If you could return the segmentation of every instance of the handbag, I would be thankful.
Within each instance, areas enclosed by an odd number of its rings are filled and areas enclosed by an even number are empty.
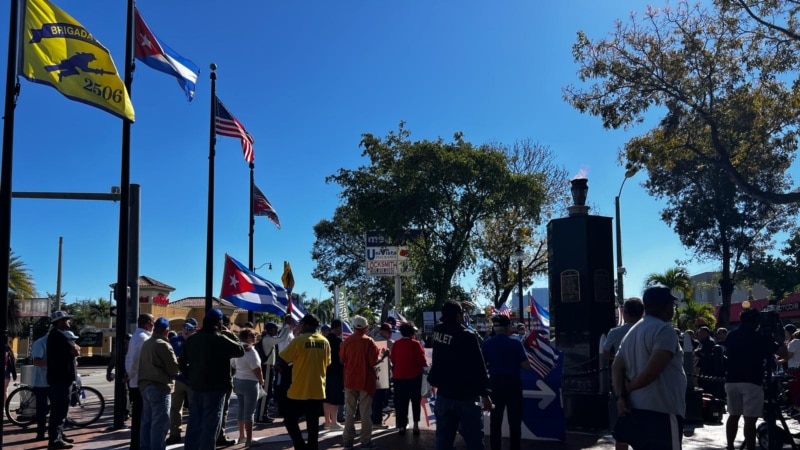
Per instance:
[[[257,401],[267,396],[267,393],[263,386],[259,384],[258,389],[257,397]]]

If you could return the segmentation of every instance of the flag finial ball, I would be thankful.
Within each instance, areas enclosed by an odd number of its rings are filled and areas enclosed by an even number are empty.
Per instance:
[[[210,69],[213,71],[217,69],[217,65],[215,63],[211,63],[210,65]]]

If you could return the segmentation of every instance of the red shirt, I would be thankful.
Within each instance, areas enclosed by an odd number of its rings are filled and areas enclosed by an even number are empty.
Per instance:
[[[425,352],[420,342],[410,337],[405,337],[394,342],[390,355],[390,359],[393,365],[392,376],[395,379],[411,379],[423,374],[423,368],[428,365],[426,359]]]

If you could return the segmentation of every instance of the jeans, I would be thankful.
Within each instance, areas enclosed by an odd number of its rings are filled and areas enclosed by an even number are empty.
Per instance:
[[[483,420],[481,408],[478,403],[479,398],[464,400],[450,399],[439,394],[436,398],[434,409],[437,423],[435,436],[436,450],[451,450],[454,446],[456,433],[460,431],[466,443],[468,450],[484,450],[484,441]]]
[[[284,424],[292,440],[295,450],[318,450],[319,419],[322,409],[322,400],[298,400],[287,398],[286,403],[287,407],[284,416]],[[308,441],[304,441],[302,434],[299,427],[299,419],[301,415],[305,415]]]
[[[226,391],[193,391],[189,403],[189,416],[185,440],[185,448],[195,450],[215,450],[217,437],[219,431],[221,426],[223,403],[226,397]]]
[[[396,424],[398,429],[405,429],[408,424],[408,412],[409,402],[411,402],[412,416],[415,425],[420,421],[421,411],[421,392],[422,374],[410,379],[394,379],[394,405],[396,413]]]
[[[225,392],[225,396],[223,404],[222,414],[220,422],[221,424],[216,438],[220,440],[226,438],[225,434],[229,408],[231,395],[232,395],[232,386],[227,388]]]
[[[72,383],[55,383],[50,386],[48,395],[51,406],[48,428],[48,434],[49,442],[53,443],[60,440],[63,435],[64,422],[68,411]]]
[[[47,430],[48,399],[49,391],[49,387],[33,387],[33,390],[36,397],[36,419],[37,427],[36,432],[39,434],[44,435]]]
[[[355,435],[355,421],[356,405],[358,404],[361,421],[361,427],[360,442],[362,446],[367,445],[371,442],[372,426],[372,422],[370,417],[373,402],[372,397],[366,391],[346,388],[345,391],[345,402],[346,406],[345,413],[345,422],[343,434],[343,438],[345,445],[353,442]]]
[[[257,380],[249,380],[234,378],[233,384],[234,382],[233,390],[237,397],[238,403],[238,408],[237,421],[253,421],[255,412],[259,386]]]
[[[131,435],[130,450],[140,450],[141,419],[142,409],[142,397],[139,388],[130,387],[129,391],[131,414]]]
[[[188,406],[191,393],[191,390],[185,382],[176,380],[174,384],[174,388],[171,396],[170,417],[170,427],[169,436],[180,437],[181,433],[182,417],[182,409],[184,405]]]
[[[144,387],[141,391],[143,402],[143,408],[141,418],[140,445],[140,449],[145,450],[164,450],[166,446],[165,440],[170,426],[169,415],[171,396],[169,389],[165,389],[159,386],[150,384]]]
[[[510,444],[510,450],[521,450],[522,396],[522,383],[519,375],[506,376],[502,375],[491,375],[490,384],[492,390],[491,399],[495,406],[490,415],[490,442],[492,450],[502,450],[502,427],[504,414],[507,410]]]

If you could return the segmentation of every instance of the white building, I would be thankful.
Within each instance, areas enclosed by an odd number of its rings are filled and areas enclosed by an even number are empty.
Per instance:
[[[697,304],[709,304],[716,306],[721,304],[722,298],[719,286],[719,281],[721,276],[720,272],[706,272],[691,276],[692,283],[694,287],[692,298]],[[753,285],[747,285],[743,283],[739,283],[734,287],[734,291],[732,295],[731,303],[740,303],[748,299],[751,295],[755,299],[763,299],[770,296],[771,291],[762,285],[757,283]]]

